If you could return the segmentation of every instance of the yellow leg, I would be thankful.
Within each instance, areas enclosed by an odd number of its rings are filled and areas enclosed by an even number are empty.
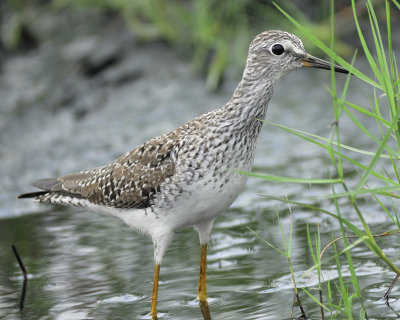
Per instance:
[[[153,286],[152,299],[150,315],[154,318],[152,319],[157,319],[157,304],[158,288],[159,280],[160,268],[160,264],[156,264],[155,266],[154,275]]]
[[[199,280],[198,295],[198,299],[201,301],[206,301],[207,299],[206,278],[207,256],[207,244],[203,244],[201,247],[201,254],[200,265]]]
[[[211,315],[209,310],[209,306],[207,300],[203,301],[199,301],[199,304],[202,315],[204,320],[211,320]]]

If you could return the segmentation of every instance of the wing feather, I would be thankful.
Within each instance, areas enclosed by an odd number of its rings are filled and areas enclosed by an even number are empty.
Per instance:
[[[162,183],[174,175],[176,169],[172,154],[174,147],[173,140],[169,139],[168,134],[151,140],[139,146],[108,165],[83,172],[70,174],[54,179],[43,179],[36,181],[33,185],[50,193],[63,194],[74,197],[86,199],[95,204],[119,208],[145,208],[152,205],[152,201],[155,195],[160,192],[160,187]]]

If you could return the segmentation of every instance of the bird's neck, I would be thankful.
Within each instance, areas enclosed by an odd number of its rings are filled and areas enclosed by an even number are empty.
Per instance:
[[[235,91],[231,100],[232,101],[239,106],[240,111],[242,115],[249,119],[254,118],[254,116],[258,116],[264,120],[267,107],[272,94],[273,89],[272,82],[267,80],[250,80],[245,77],[241,81]]]
[[[222,108],[224,113],[225,120],[235,127],[240,128],[247,129],[252,126],[261,127],[257,124],[261,124],[260,120],[265,119],[268,104],[272,94],[273,87],[271,81],[263,80],[252,81],[245,76],[238,85],[230,101]]]

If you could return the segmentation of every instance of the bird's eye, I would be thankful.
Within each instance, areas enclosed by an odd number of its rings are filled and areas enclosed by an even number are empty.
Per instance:
[[[280,44],[274,44],[271,49],[272,53],[276,55],[282,55],[285,51],[284,47]]]

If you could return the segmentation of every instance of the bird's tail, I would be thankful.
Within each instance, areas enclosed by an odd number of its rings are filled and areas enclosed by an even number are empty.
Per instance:
[[[49,192],[47,191],[36,191],[38,192],[34,192],[24,193],[17,196],[17,199],[30,198],[35,198],[43,195]]]
[[[50,192],[62,183],[55,178],[48,178],[46,179],[42,179],[38,180],[31,184],[33,186],[43,190],[41,191],[35,191],[21,194],[17,196],[17,199],[30,198],[36,198],[44,195]]]

